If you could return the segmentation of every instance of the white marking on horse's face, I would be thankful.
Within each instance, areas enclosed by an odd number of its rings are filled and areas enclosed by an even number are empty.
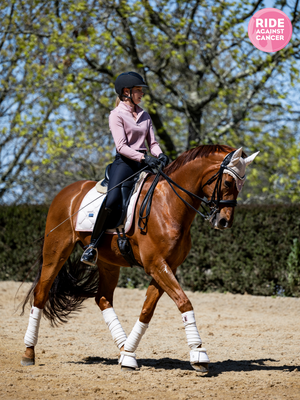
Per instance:
[[[259,153],[259,151],[246,158],[242,158],[242,147],[235,151],[228,166],[230,168],[235,172],[241,177],[243,177],[243,179],[239,179],[233,172],[225,168],[223,172],[230,175],[235,179],[236,183],[237,191],[241,191],[246,179],[245,173],[246,171],[246,166],[250,164],[255,158]]]

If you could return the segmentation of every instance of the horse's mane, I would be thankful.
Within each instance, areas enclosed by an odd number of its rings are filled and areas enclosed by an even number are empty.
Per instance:
[[[215,144],[217,145],[202,145],[192,149],[186,151],[164,169],[164,172],[169,175],[177,170],[184,165],[193,160],[199,157],[207,157],[213,153],[221,153],[219,152],[229,153],[234,150],[231,146],[223,145]]]

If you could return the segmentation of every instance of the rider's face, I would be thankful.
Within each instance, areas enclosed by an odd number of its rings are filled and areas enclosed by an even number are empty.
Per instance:
[[[142,87],[137,86],[132,89],[132,97],[133,101],[135,104],[139,104],[141,101],[144,94],[142,88]],[[130,90],[126,88],[124,90],[124,95],[125,93],[128,97],[130,94]]]

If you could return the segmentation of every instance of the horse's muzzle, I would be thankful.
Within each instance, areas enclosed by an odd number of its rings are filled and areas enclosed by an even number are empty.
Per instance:
[[[215,229],[223,230],[228,228],[229,226],[229,221],[225,218],[220,216],[220,213],[215,213],[211,219],[210,220],[211,226]]]

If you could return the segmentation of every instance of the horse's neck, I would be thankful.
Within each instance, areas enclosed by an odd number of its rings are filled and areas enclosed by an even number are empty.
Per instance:
[[[186,190],[198,196],[202,196],[201,189],[206,172],[208,168],[206,160],[198,159],[192,161],[173,172],[170,176],[171,179]],[[172,213],[172,217],[181,225],[191,225],[196,213],[189,207],[184,204],[175,194],[169,185],[166,183],[168,195],[167,194],[168,201],[170,199],[176,212]],[[198,209],[200,205],[200,201],[184,192],[174,186],[174,188],[181,197],[195,208]]]

